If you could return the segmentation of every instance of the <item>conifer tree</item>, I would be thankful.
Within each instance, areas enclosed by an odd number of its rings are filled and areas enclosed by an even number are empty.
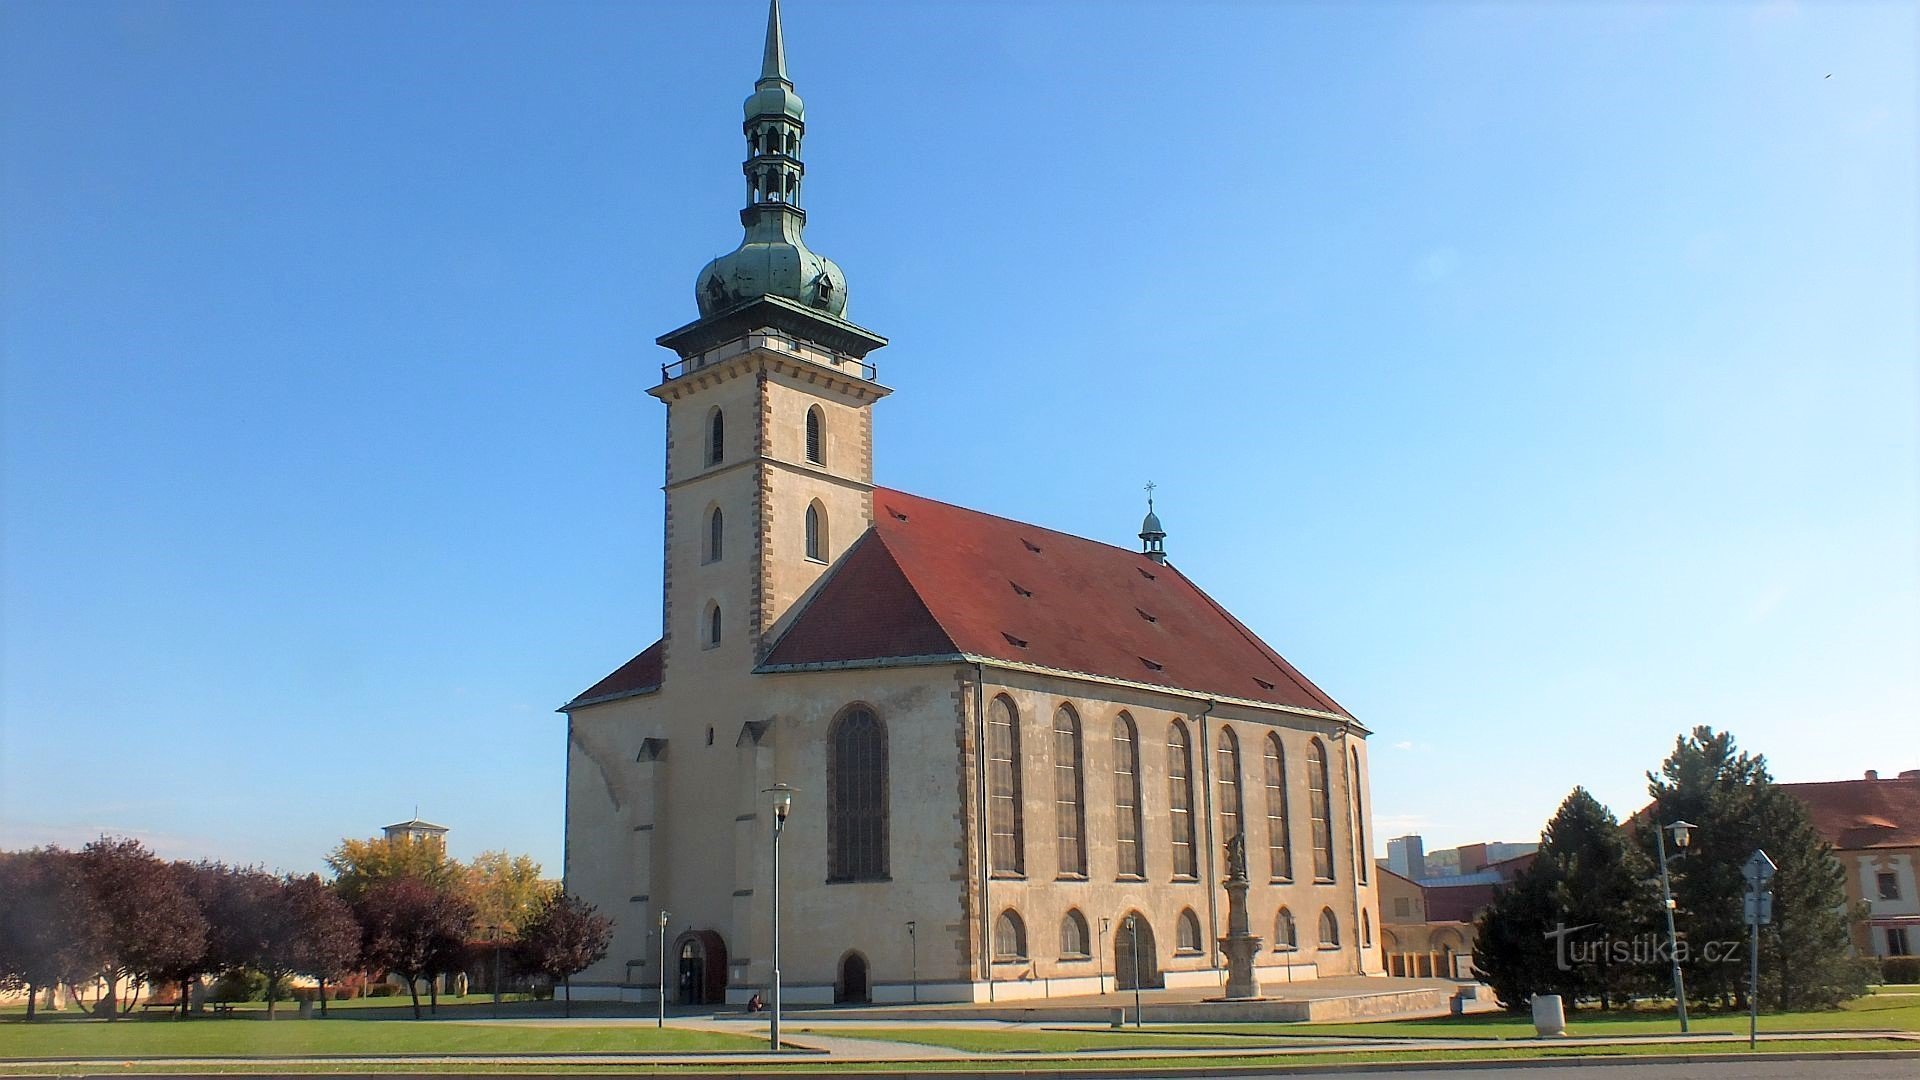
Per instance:
[[[1491,987],[1499,1004],[1511,1011],[1524,1011],[1535,994],[1556,992],[1563,974],[1557,970],[1554,939],[1549,935],[1564,921],[1557,897],[1559,885],[1552,862],[1538,859],[1512,883],[1496,892],[1494,902],[1478,916],[1473,956],[1475,977]]]
[[[1633,846],[1612,813],[1583,787],[1573,789],[1544,830],[1538,862],[1551,862],[1557,900],[1566,927],[1586,927],[1582,935],[1599,943],[1571,972],[1562,973],[1561,988],[1568,1000],[1598,1000],[1603,1010],[1641,991],[1649,982],[1646,972],[1618,956],[1606,945],[1629,941],[1650,928],[1658,910],[1648,883],[1653,873],[1649,860]]]

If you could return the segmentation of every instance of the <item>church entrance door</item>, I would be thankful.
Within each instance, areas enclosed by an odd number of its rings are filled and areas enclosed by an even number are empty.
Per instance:
[[[854,951],[843,958],[835,998],[836,1003],[866,1003],[871,1001],[867,960],[860,954]]]
[[[726,974],[727,952],[723,941],[712,930],[691,931],[682,937],[678,952],[677,986],[678,990],[677,1003],[684,1005],[720,1004],[723,1000],[727,981]]]
[[[1138,986],[1143,989],[1163,987],[1164,980],[1157,964],[1157,953],[1151,926],[1145,917],[1136,911],[1129,914],[1135,921],[1138,940]],[[1134,990],[1136,974],[1134,946],[1135,931],[1129,931],[1124,918],[1113,926],[1115,986],[1121,990]]]

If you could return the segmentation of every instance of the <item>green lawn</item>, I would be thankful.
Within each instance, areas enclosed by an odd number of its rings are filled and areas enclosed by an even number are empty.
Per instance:
[[[270,1023],[262,1016],[181,1021],[156,1016],[124,1018],[118,1021],[79,1019],[0,1023],[0,1058],[15,1060],[68,1057],[125,1059],[170,1056],[226,1056],[245,1057],[295,1055],[538,1053],[752,1051],[765,1045],[764,1039],[755,1036],[642,1026],[588,1026],[485,1025],[397,1019],[368,1022],[278,1020]]]
[[[1363,1037],[1476,1038],[1494,1039],[1532,1037],[1535,1031],[1530,1021],[1501,1011],[1458,1018],[1337,1024],[1178,1024],[1159,1027],[1164,1032],[1298,1036],[1354,1035]],[[1762,1014],[1758,1020],[1762,1032],[1815,1032],[1875,1029],[1920,1032],[1920,996],[1876,995],[1853,1000],[1837,1010]],[[1568,1035],[1637,1035],[1678,1034],[1677,1022],[1671,1009],[1654,1010],[1579,1011],[1568,1017]],[[1689,1028],[1696,1033],[1745,1033],[1749,1027],[1746,1013],[1691,1015]]]
[[[798,1028],[792,1037],[803,1042],[807,1034],[946,1047],[978,1053],[1072,1053],[1090,1049],[1109,1050],[1146,1049],[1168,1047],[1196,1047],[1205,1048],[1246,1047],[1251,1040],[1237,1035],[1160,1033],[1154,1030],[1050,1029],[1035,1027],[975,1028],[898,1027]],[[1282,1040],[1266,1039],[1269,1045],[1279,1045]]]

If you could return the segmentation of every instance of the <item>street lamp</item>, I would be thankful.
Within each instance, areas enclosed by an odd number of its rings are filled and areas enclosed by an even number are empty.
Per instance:
[[[905,924],[910,940],[910,953],[912,992],[912,1002],[918,1004],[917,955],[916,920],[908,920]]]
[[[794,795],[798,790],[781,783],[763,790],[762,794],[771,794],[774,817],[772,835],[772,886],[771,907],[772,945],[771,968],[772,982],[770,1032],[771,1051],[780,1052],[781,988],[780,951],[780,864],[779,857],[781,836],[790,813]]]
[[[664,1028],[666,965],[666,936],[670,915],[669,910],[663,909],[658,913],[658,949],[659,959],[657,1003],[657,1028]]]
[[[1125,927],[1131,935],[1132,979],[1135,1002],[1135,1025],[1137,1030],[1142,1027],[1141,1005],[1141,991],[1139,973],[1139,948],[1137,926],[1137,915],[1129,914],[1125,920]]]
[[[1677,848],[1683,851],[1689,846],[1691,833],[1697,826],[1682,820],[1678,820],[1655,830],[1666,924],[1668,930],[1673,983],[1681,1033],[1689,1033],[1689,1026],[1684,983],[1679,955],[1674,915],[1675,903],[1671,888],[1665,841],[1666,831],[1671,831]]]

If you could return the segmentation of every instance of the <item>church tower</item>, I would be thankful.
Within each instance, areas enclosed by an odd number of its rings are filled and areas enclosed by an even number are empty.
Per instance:
[[[759,80],[744,104],[746,206],[741,210],[744,238],[735,250],[706,264],[695,281],[699,319],[657,339],[678,355],[650,393],[668,406],[665,494],[664,662],[671,672],[697,677],[750,670],[763,656],[774,631],[830,564],[872,521],[871,405],[889,392],[865,357],[887,340],[846,320],[847,281],[837,265],[807,247],[802,203],[804,106],[788,76],[778,0],[771,0]]]

